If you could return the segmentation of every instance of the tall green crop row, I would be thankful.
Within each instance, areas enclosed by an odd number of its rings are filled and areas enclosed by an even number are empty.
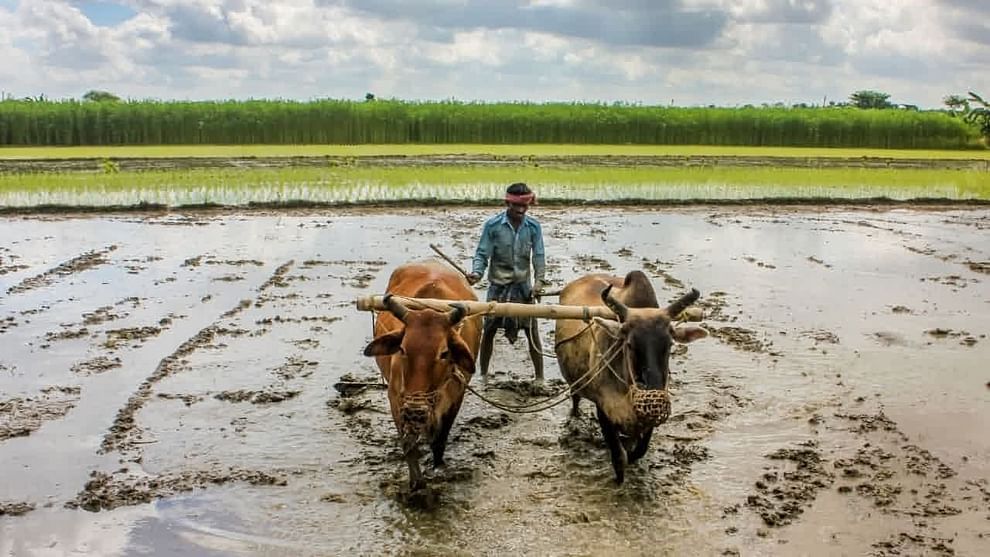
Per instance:
[[[212,144],[296,144],[471,143],[494,144],[542,143],[567,144],[642,144],[909,148],[963,148],[973,144],[977,135],[969,125],[944,113],[897,110],[863,110],[851,108],[696,108],[570,103],[539,104],[521,103],[488,103],[318,100],[306,102],[267,100],[199,102],[169,102],[147,101],[105,102],[0,100],[0,146]]]

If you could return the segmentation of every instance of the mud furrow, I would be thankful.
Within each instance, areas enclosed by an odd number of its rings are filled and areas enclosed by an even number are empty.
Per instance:
[[[110,429],[102,441],[100,452],[105,453],[116,451],[124,453],[135,449],[141,431],[135,420],[135,416],[148,400],[155,384],[179,370],[183,365],[182,359],[200,348],[210,345],[216,336],[226,331],[217,321],[200,330],[197,334],[183,342],[175,351],[161,360],[153,373],[144,380],[122,409],[118,413]],[[257,290],[262,291],[271,285],[277,284],[294,263],[290,260],[277,268],[273,273]],[[246,299],[240,301],[236,306],[222,314],[221,319],[226,319],[234,316],[252,305],[252,300]]]
[[[69,260],[36,276],[26,279],[14,286],[8,288],[7,294],[22,293],[37,288],[49,285],[59,279],[91,268],[109,263],[107,255],[117,249],[118,245],[111,245],[101,250],[92,250]]]
[[[17,397],[5,400],[0,400],[0,442],[10,438],[29,435],[41,427],[45,422],[61,418],[67,414],[75,405],[80,396],[81,389],[77,387],[60,387],[43,388],[40,396],[23,398]]]

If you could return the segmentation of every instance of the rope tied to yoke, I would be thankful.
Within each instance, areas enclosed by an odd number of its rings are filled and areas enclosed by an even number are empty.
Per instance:
[[[494,400],[480,393],[469,384],[469,379],[461,369],[455,367],[451,375],[435,390],[403,394],[402,412],[403,432],[407,437],[414,435],[418,437],[427,427],[429,418],[438,398],[439,391],[445,388],[451,379],[458,381],[469,392],[494,408],[508,412],[522,414],[541,412],[557,406],[590,385],[607,369],[613,376],[627,387],[627,394],[633,406],[637,420],[651,427],[664,423],[670,416],[670,397],[668,389],[640,389],[631,375],[631,370],[626,370],[630,377],[624,378],[615,370],[612,362],[621,350],[625,361],[629,361],[628,348],[618,335],[614,334],[608,327],[600,326],[615,341],[607,352],[602,352],[596,339],[592,340],[599,353],[598,364],[575,381],[550,397],[521,405],[509,405]],[[588,325],[568,338],[555,342],[555,347],[574,340],[589,330],[597,322],[590,315],[589,307],[584,306],[584,320]],[[490,309],[486,311],[473,314],[468,318],[475,318],[492,313]],[[677,315],[677,321],[686,321],[685,312]],[[413,298],[395,296],[408,302]],[[530,347],[535,348],[530,338]],[[372,321],[374,328],[374,311]]]
[[[521,405],[510,405],[498,402],[483,395],[469,385],[465,385],[467,390],[483,401],[496,408],[507,412],[523,414],[534,413],[550,409],[562,403],[592,383],[604,371],[617,349],[621,349],[621,345],[616,345],[610,350],[610,354],[599,361],[599,365],[587,372],[572,384],[566,386],[557,393],[547,398]]]

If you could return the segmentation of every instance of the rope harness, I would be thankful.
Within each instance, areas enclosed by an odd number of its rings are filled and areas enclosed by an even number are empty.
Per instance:
[[[456,380],[469,392],[494,408],[511,413],[524,414],[535,413],[550,409],[562,403],[592,384],[606,369],[619,381],[627,386],[627,395],[633,407],[638,423],[652,428],[669,420],[671,409],[670,393],[667,389],[643,389],[639,388],[627,364],[625,371],[628,377],[624,378],[613,368],[612,361],[622,351],[624,362],[630,362],[627,345],[607,327],[601,328],[616,341],[606,352],[602,352],[597,341],[593,339],[593,343],[599,354],[598,364],[579,378],[550,397],[521,405],[511,405],[499,402],[483,395],[469,384],[469,379],[461,369],[454,367],[451,375],[435,390],[403,394],[400,415],[403,437],[410,441],[416,440],[426,431],[440,392],[452,380]],[[591,329],[595,323],[585,306],[585,320],[588,324],[578,332],[564,339],[555,342],[555,347],[573,341]],[[535,350],[531,335],[538,334],[534,318],[528,338],[531,348]],[[674,321],[680,322],[687,321],[683,311]],[[468,316],[469,318],[487,315],[489,311]],[[372,311],[372,330],[374,330],[376,312]],[[546,357],[556,357],[540,351]],[[408,441],[403,443],[404,448],[408,445]],[[411,298],[395,296],[407,300]],[[380,382],[385,383],[383,376]]]

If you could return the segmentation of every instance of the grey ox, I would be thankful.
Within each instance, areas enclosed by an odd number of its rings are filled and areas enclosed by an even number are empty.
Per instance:
[[[587,275],[568,284],[560,294],[560,304],[594,306],[606,305],[618,316],[618,322],[595,317],[589,324],[579,320],[557,320],[555,349],[562,374],[574,390],[571,416],[579,416],[578,403],[583,396],[595,403],[602,433],[609,450],[617,484],[624,482],[626,465],[640,459],[647,451],[654,427],[666,421],[670,413],[668,386],[670,372],[669,361],[673,342],[687,343],[706,337],[708,332],[697,325],[675,325],[674,319],[699,298],[699,292],[693,289],[665,308],[660,308],[653,288],[645,274],[640,271],[632,271],[624,278],[603,274]]]

